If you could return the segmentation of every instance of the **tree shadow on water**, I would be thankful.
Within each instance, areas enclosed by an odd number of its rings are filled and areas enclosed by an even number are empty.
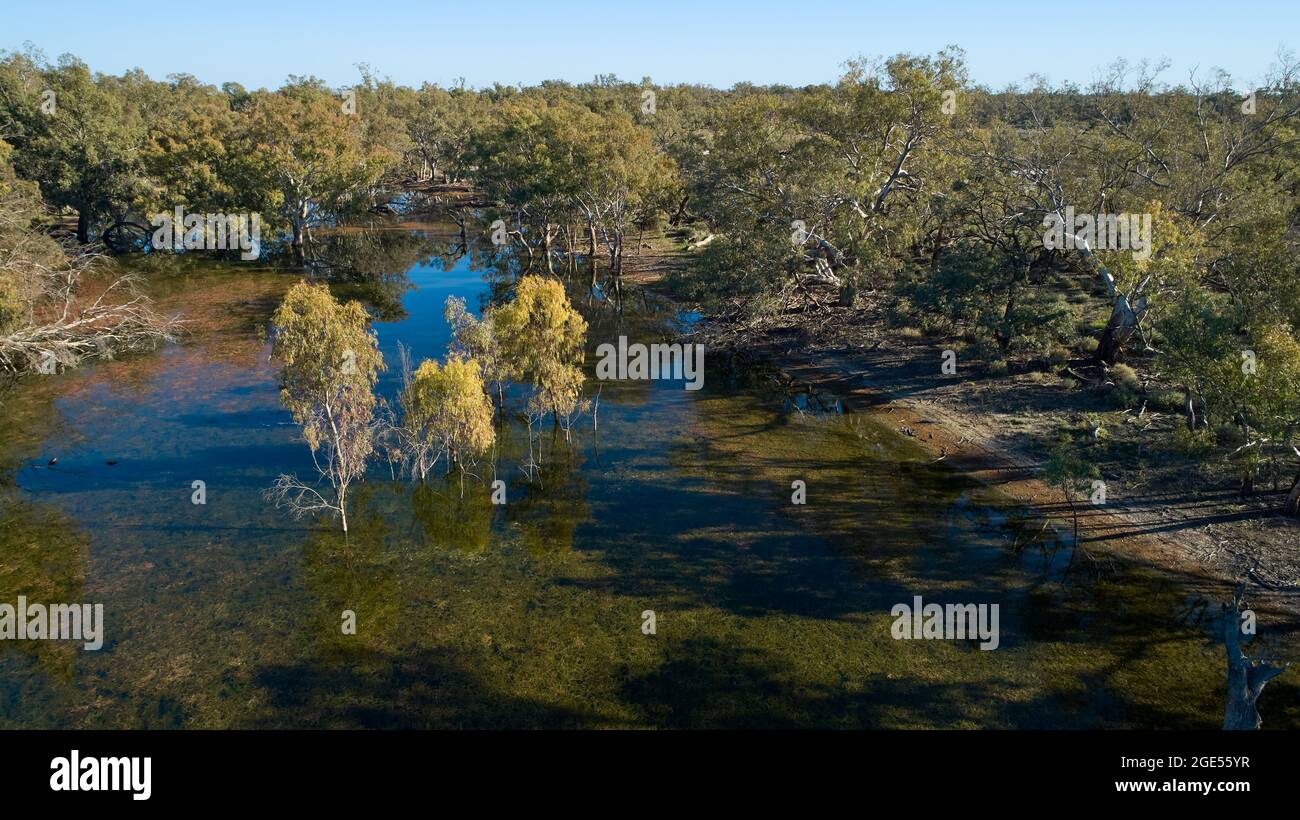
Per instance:
[[[476,675],[470,662],[451,649],[435,648],[391,654],[366,651],[332,661],[313,660],[261,668],[254,676],[254,683],[264,694],[263,710],[248,719],[251,728],[385,729],[406,728],[576,728],[601,724],[600,718],[574,709],[547,704],[530,698],[494,692]]]
[[[1101,708],[1089,695],[1047,686],[1028,697],[1007,697],[1018,688],[996,673],[968,680],[921,679],[913,675],[876,672],[833,684],[800,680],[799,672],[765,651],[710,639],[690,639],[668,650],[664,661],[652,671],[628,679],[620,696],[644,724],[665,728],[792,729],[1002,728],[1028,729],[1117,728],[1128,726],[1214,728],[1211,723],[1112,693]],[[1090,679],[1087,692],[1104,682]]]

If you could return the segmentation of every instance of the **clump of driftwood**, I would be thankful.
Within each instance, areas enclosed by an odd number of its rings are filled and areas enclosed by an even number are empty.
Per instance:
[[[0,375],[13,377],[29,373],[53,374],[91,359],[110,359],[120,353],[144,349],[174,338],[179,331],[179,320],[155,313],[148,297],[139,291],[137,280],[130,274],[112,276],[103,271],[105,260],[95,253],[77,253],[54,261],[19,257],[13,254],[0,255],[0,264],[11,281],[21,282],[26,294],[27,314],[0,334]]]

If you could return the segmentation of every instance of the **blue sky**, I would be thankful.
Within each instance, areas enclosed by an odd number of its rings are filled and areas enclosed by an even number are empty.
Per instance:
[[[232,79],[250,87],[277,87],[290,73],[315,75],[338,87],[357,80],[356,63],[369,63],[379,74],[412,86],[426,80],[447,85],[461,76],[471,85],[534,83],[547,78],[583,82],[602,72],[633,81],[649,75],[656,83],[701,82],[724,88],[740,81],[797,85],[833,80],[849,57],[933,52],[952,42],[966,49],[971,80],[998,88],[1034,73],[1086,84],[1113,59],[1169,58],[1172,67],[1161,78],[1176,83],[1219,66],[1244,83],[1263,78],[1281,46],[1300,50],[1300,13],[1296,0],[1227,3],[1186,0],[1043,2],[876,0],[769,0],[625,3],[620,0],[563,0],[523,2],[500,0],[344,2],[280,0],[200,0],[181,2],[0,0],[0,49],[16,50],[28,40],[52,58],[70,51],[96,70],[117,73],[137,66],[156,78],[183,71],[213,84]]]

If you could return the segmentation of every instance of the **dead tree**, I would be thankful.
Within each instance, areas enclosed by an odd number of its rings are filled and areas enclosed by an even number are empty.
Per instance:
[[[93,254],[80,254],[52,267],[33,263],[23,268],[6,266],[10,260],[0,260],[0,273],[14,272],[34,290],[33,305],[23,323],[0,336],[0,376],[15,376],[31,373],[53,374],[91,359],[110,359],[122,353],[149,349],[162,342],[174,340],[183,326],[178,319],[157,314],[148,298],[138,290],[136,278],[129,274],[120,276],[93,294],[87,294],[84,280],[100,259]]]
[[[1228,669],[1225,715],[1223,729],[1228,730],[1251,730],[1260,728],[1262,722],[1256,706],[1257,701],[1267,683],[1284,672],[1290,663],[1270,658],[1245,656],[1241,647],[1241,625],[1240,612],[1246,586],[1243,582],[1237,589],[1231,605],[1224,605],[1223,627]]]
[[[1300,517],[1300,471],[1298,471],[1288,492],[1284,505],[1284,514],[1293,517]],[[1293,445],[1292,450],[1300,457],[1300,450]]]

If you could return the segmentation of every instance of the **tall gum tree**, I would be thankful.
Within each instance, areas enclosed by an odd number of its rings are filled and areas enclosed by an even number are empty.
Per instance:
[[[244,140],[243,185],[254,194],[265,210],[278,215],[291,232],[293,249],[300,259],[313,226],[333,217],[360,210],[369,203],[364,195],[397,157],[385,146],[368,141],[364,125],[364,113],[345,113],[341,99],[317,83],[302,81],[273,93],[259,92],[252,96]]]
[[[373,429],[376,401],[374,387],[384,363],[367,313],[358,302],[338,303],[325,286],[302,282],[290,289],[272,318],[273,337],[272,356],[280,362],[281,401],[301,427],[319,476],[330,484],[333,494],[330,498],[292,475],[281,475],[266,495],[280,507],[288,508],[295,517],[319,511],[331,511],[339,516],[344,533],[348,530],[347,502],[350,485],[363,478],[373,447]]]

